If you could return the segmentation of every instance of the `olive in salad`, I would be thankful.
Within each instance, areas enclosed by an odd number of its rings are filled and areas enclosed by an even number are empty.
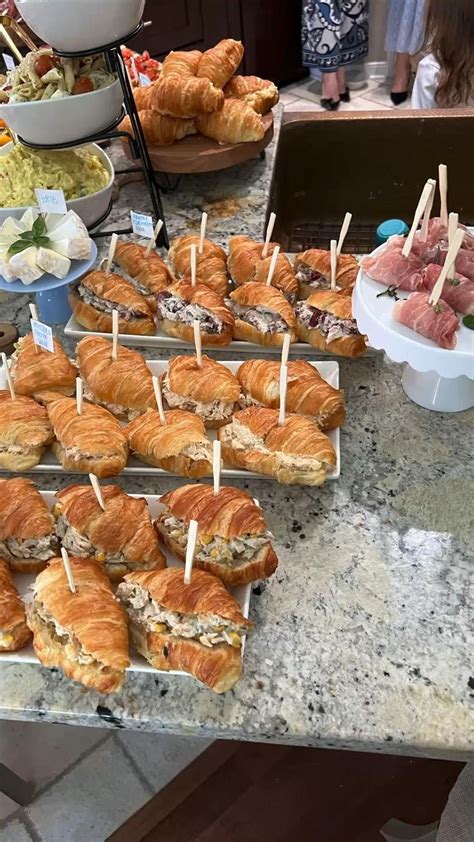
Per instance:
[[[8,72],[6,80],[0,89],[0,103],[22,103],[62,98],[91,92],[108,86],[115,81],[116,76],[108,70],[103,54],[78,58],[63,58],[55,55],[51,49],[47,48],[28,53],[16,68]]]

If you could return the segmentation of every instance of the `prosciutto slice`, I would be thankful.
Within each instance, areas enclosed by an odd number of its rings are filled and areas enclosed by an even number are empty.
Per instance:
[[[422,288],[423,282],[420,274],[425,265],[422,259],[412,252],[406,259],[401,252],[405,241],[403,237],[393,237],[388,242],[383,252],[374,256],[367,256],[362,259],[361,264],[367,275],[372,279],[387,286],[393,285],[402,290],[412,291]]]
[[[442,299],[455,310],[468,315],[474,314],[474,281],[456,273],[453,280],[447,279],[444,284],[442,294]],[[431,292],[435,285],[442,270],[441,265],[429,264],[423,271],[423,284],[426,290]]]
[[[455,262],[455,271],[472,281],[474,281],[474,251],[472,251],[461,248]],[[435,262],[439,263],[440,265],[444,265],[447,253],[447,249],[440,249],[438,257]]]
[[[455,312],[444,300],[440,299],[437,305],[433,306],[429,304],[429,292],[414,292],[405,300],[398,301],[394,306],[393,317],[396,321],[413,330],[436,343],[439,347],[452,350],[456,345],[456,331],[459,326],[459,320]]]
[[[448,242],[448,228],[442,224],[439,217],[432,217],[429,222],[427,239],[425,245],[432,247],[439,245],[446,247]],[[470,251],[474,251],[474,235],[467,231],[466,226],[459,224],[458,227],[465,230],[465,233],[462,248]],[[419,239],[419,234],[416,234],[415,240]]]

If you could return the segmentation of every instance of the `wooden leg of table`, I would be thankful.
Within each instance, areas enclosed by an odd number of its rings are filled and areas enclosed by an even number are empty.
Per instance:
[[[33,794],[34,788],[33,784],[25,781],[6,766],[0,763],[0,791],[21,806],[25,806],[29,804]]]

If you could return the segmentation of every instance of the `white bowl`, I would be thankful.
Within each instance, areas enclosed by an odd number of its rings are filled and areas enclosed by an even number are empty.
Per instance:
[[[100,159],[110,175],[107,185],[97,192],[86,196],[68,201],[66,203],[67,208],[76,212],[88,228],[93,227],[96,222],[101,218],[108,208],[111,201],[114,179],[115,175],[113,165],[110,159],[101,148],[95,144],[84,147],[92,152]],[[20,218],[27,209],[28,205],[24,207],[0,208],[0,226],[7,217]],[[11,149],[11,143],[0,148],[0,156],[7,154]]]
[[[106,87],[91,92],[55,99],[20,103],[0,104],[0,116],[18,136],[29,143],[38,145],[49,144],[59,145],[83,139],[105,129],[120,115],[123,99],[123,92],[118,79]]]
[[[62,52],[73,52],[97,48],[122,39],[136,28],[141,19],[146,0],[80,0],[15,0],[18,11],[29,26],[45,43]]]

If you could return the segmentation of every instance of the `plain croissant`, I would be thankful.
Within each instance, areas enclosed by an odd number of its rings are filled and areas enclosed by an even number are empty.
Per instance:
[[[185,119],[164,115],[150,109],[138,111],[141,125],[147,144],[151,146],[168,146],[188,135],[196,134],[196,125],[194,119]],[[119,126],[120,130],[128,132],[133,135],[133,131],[130,119],[127,115]]]
[[[174,75],[161,77],[152,88],[152,108],[161,114],[183,118],[192,118],[207,112],[212,112],[221,108],[224,101],[224,93],[217,88],[206,78],[198,79],[194,77],[184,78]]]
[[[236,71],[243,57],[244,48],[241,42],[231,39],[224,39],[212,48],[206,51],[200,59],[197,74],[198,77],[203,77],[209,79],[216,87],[223,88]]]
[[[260,141],[264,138],[265,130],[261,116],[243,101],[231,99],[227,99],[220,110],[211,114],[200,114],[196,121],[197,130],[205,136],[222,143],[233,143]]]
[[[241,76],[237,75],[232,77],[225,86],[224,91],[225,98],[233,98],[242,100],[252,107],[258,114],[265,114],[279,101],[279,94],[278,89],[274,83],[256,76]]]

